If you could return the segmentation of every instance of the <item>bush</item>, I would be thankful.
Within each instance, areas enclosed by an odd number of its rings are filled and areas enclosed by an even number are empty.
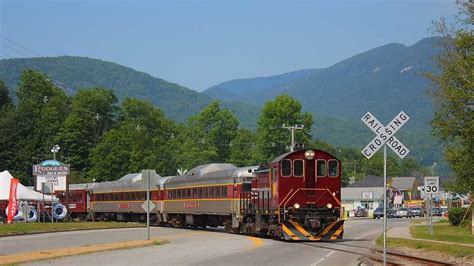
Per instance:
[[[465,211],[461,208],[450,208],[448,212],[448,216],[450,224],[455,226],[459,225],[462,221]]]

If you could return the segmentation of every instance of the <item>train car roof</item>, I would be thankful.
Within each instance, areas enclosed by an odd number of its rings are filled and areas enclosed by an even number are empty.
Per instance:
[[[225,163],[210,163],[212,164],[207,164],[198,166],[186,172],[187,173],[183,176],[193,176],[204,177],[210,173],[213,172],[224,171],[235,170],[237,167],[231,164]]]
[[[272,164],[280,161],[289,155],[293,153],[300,152],[308,150],[313,150],[319,152],[325,153],[335,158],[335,156],[325,151],[317,149],[300,149],[302,150],[297,150],[292,152],[288,152],[284,154],[280,155],[277,157],[271,162]]]
[[[141,173],[131,173],[125,175],[118,180],[114,181],[110,181],[98,183],[95,183],[93,190],[94,192],[113,191],[137,190],[144,190],[145,187],[142,181],[142,177]],[[150,189],[156,189],[159,185],[163,177],[159,176],[155,183],[151,183]]]
[[[228,166],[220,168],[222,170],[210,171],[206,171],[198,172],[201,174],[192,174],[186,173],[186,175],[171,177],[164,181],[165,187],[177,187],[185,185],[199,185],[216,184],[229,183],[234,181],[242,182],[246,178],[253,178],[253,173],[259,166],[242,167],[238,168],[232,165],[230,165],[234,167],[229,167],[229,164],[224,164]],[[208,165],[204,165],[194,168],[201,169],[205,169],[209,170]],[[210,169],[220,169],[214,167]]]

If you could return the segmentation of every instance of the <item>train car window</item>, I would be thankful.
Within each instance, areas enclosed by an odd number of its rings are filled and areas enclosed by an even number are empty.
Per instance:
[[[325,177],[326,175],[326,161],[324,160],[317,160],[316,163],[317,164],[316,168],[317,174],[316,172],[317,177]]]
[[[221,187],[215,187],[215,196],[216,198],[220,198],[221,196]]]
[[[197,188],[193,188],[193,196],[191,197],[196,198],[198,197],[198,191],[197,193],[198,189]]]
[[[185,190],[187,191],[187,198],[191,198],[192,192],[192,190],[190,189]]]
[[[338,176],[338,161],[336,160],[329,160],[328,163],[328,167],[329,175],[330,177],[334,177]]]
[[[281,172],[282,176],[287,177],[291,176],[292,169],[291,168],[291,164],[292,164],[291,160],[287,159],[283,160],[282,159],[281,166]]]
[[[303,172],[304,166],[303,168],[304,162],[303,160],[294,160],[293,162],[294,166],[293,171],[294,171],[293,175],[296,177],[301,177],[303,176]]]
[[[227,186],[223,187],[222,191],[222,195],[225,199],[227,196],[227,187],[225,187]]]
[[[202,194],[202,187],[198,187],[200,188],[197,188],[198,192],[198,198],[202,198],[203,197]]]
[[[210,198],[214,198],[215,196],[215,188],[213,187],[209,187],[208,190],[209,196]]]

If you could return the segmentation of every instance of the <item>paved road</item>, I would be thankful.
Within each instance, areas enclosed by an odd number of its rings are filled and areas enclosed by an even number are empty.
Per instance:
[[[282,265],[358,265],[360,257],[356,255],[334,250],[335,244],[327,243],[290,243],[268,239],[255,238],[246,236],[228,234],[218,230],[189,230],[169,228],[156,228],[152,229],[152,237],[168,239],[170,243],[166,245],[96,253],[63,258],[47,261],[31,263],[31,265],[151,265]],[[135,229],[118,229],[60,233],[0,238],[0,254],[4,254],[32,250],[39,250],[47,248],[76,246],[100,243],[105,243],[144,238],[146,233],[145,228]],[[369,247],[382,230],[382,220],[365,220],[353,220],[346,223],[345,227],[344,244]],[[408,225],[408,219],[390,220],[398,226]]]

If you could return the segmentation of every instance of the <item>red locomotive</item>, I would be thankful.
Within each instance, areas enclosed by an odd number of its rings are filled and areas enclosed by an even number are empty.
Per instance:
[[[262,235],[288,240],[303,240],[312,241],[341,239],[343,235],[343,221],[341,217],[340,193],[341,189],[341,168],[340,161],[329,153],[319,150],[299,150],[281,155],[267,165],[238,168],[230,164],[210,164],[198,166],[181,176],[160,177],[152,186],[150,198],[157,207],[153,210],[152,219],[157,225],[169,225],[177,227],[189,227],[224,226],[227,232]],[[141,206],[146,198],[146,193],[142,184],[140,174],[130,174],[117,181],[88,184],[71,188],[70,193],[83,196],[70,197],[69,204],[71,214],[80,217],[88,216],[94,219],[105,220],[143,221],[147,218]]]

